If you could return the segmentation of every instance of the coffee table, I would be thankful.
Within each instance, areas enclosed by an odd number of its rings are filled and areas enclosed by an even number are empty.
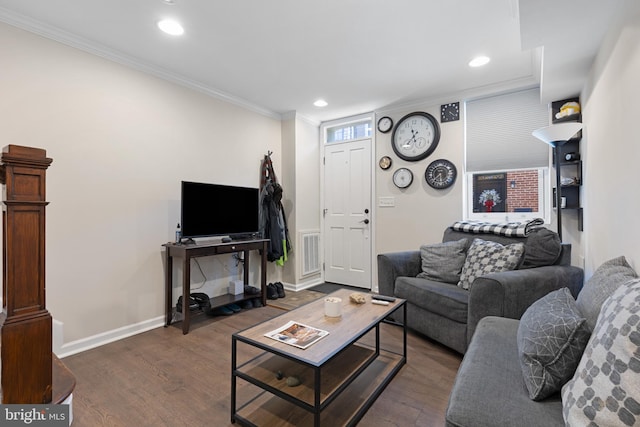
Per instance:
[[[249,426],[325,426],[355,425],[405,363],[407,359],[406,301],[398,298],[387,306],[373,305],[369,294],[365,294],[366,303],[358,305],[350,302],[349,295],[354,291],[343,289],[257,325],[232,335],[231,422]],[[330,332],[305,350],[270,338],[264,335],[285,325],[290,320]],[[404,320],[402,324],[402,344],[392,348],[382,344],[381,323],[401,308]],[[324,312],[324,300],[327,296],[342,298],[342,315],[338,317],[325,317]],[[300,379],[301,385],[287,386],[287,378],[292,376]],[[242,354],[243,362],[238,362]]]

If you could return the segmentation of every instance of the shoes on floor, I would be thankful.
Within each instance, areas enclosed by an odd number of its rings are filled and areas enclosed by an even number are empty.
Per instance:
[[[253,300],[246,300],[241,303],[241,307],[244,309],[250,309],[254,307],[254,305]]]
[[[235,313],[239,312],[241,311],[241,307],[236,304],[231,304],[224,306],[229,309]]]
[[[217,316],[221,315],[225,315],[226,316],[234,314],[234,311],[229,308],[227,307],[229,306],[220,306],[222,307],[217,307],[211,310],[211,315]]]
[[[285,297],[285,293],[283,284],[281,282],[277,282],[273,284],[276,288],[277,293],[279,298],[283,298]]]
[[[261,293],[260,289],[257,288],[253,286],[245,285],[244,288],[244,293],[248,295],[257,295]]]
[[[258,308],[263,306],[262,302],[260,298],[255,298],[249,301],[250,302],[251,302],[253,307]]]
[[[270,283],[266,286],[267,290],[267,299],[273,300],[278,299],[279,295],[278,296],[278,291],[276,285],[272,283]]]

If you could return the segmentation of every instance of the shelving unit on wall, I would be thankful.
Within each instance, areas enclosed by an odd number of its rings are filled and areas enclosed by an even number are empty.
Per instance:
[[[580,151],[580,144],[582,137],[582,130],[571,139],[559,147],[560,158],[561,196],[566,202],[559,208],[564,211],[575,212],[577,216],[579,231],[583,231],[583,210],[580,196],[583,179],[582,161]],[[568,122],[582,122],[579,108],[580,102],[578,97],[564,100],[553,102],[551,108],[553,124]],[[564,107],[572,103],[578,104],[578,109],[576,113],[558,117]],[[555,201],[555,193],[556,189],[554,187],[554,208],[557,208]],[[555,164],[555,151],[553,162]]]

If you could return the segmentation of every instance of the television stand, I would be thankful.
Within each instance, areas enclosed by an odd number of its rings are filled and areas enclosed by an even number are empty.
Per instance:
[[[257,236],[257,233],[250,233],[248,234],[237,234],[228,236],[231,242],[232,241],[236,241],[240,242],[241,241],[254,240],[260,236]]]
[[[260,280],[261,293],[257,295],[242,294],[234,295],[226,294],[214,297],[210,299],[212,309],[218,307],[251,299],[260,298],[264,307],[266,304],[266,280],[268,239],[256,239],[236,242],[213,242],[188,244],[164,243],[166,264],[165,279],[165,327],[169,326],[173,319],[173,257],[182,258],[182,269],[183,273],[182,282],[182,295],[187,297],[190,293],[190,272],[191,258],[219,255],[240,252],[244,252],[244,267],[243,274],[245,286],[249,285],[249,267],[250,251],[259,250],[261,255]],[[182,305],[182,329],[184,335],[189,332],[191,314],[187,303]]]

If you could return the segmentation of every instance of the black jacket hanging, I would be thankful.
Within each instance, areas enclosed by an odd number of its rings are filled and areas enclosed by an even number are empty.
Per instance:
[[[264,157],[262,167],[260,197],[260,229],[262,237],[269,240],[267,258],[270,261],[277,261],[280,265],[286,261],[287,253],[291,251],[291,247],[285,213],[281,202],[283,193],[282,187],[278,183],[269,154]]]

